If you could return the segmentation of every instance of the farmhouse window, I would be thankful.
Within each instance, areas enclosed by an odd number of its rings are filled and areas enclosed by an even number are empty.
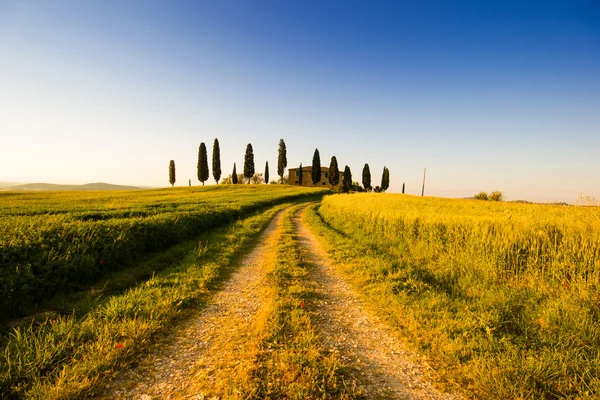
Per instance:
[[[295,175],[298,176],[299,175],[299,171],[295,171]],[[297,183],[297,182],[296,181],[296,183]]]

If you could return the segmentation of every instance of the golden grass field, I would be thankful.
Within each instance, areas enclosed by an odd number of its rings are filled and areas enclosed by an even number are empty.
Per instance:
[[[326,197],[310,219],[313,228],[319,231],[332,256],[359,288],[391,323],[421,351],[428,355],[446,382],[477,398],[591,398],[600,393],[600,208],[507,203],[406,196],[393,194],[353,194]]]

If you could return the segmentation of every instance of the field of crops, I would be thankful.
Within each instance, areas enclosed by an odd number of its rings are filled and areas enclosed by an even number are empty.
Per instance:
[[[115,192],[0,192],[0,310],[0,321],[29,312],[40,301],[59,292],[76,290],[100,277],[122,268],[150,253],[160,251],[215,227],[224,225],[259,209],[303,196],[320,195],[326,190],[275,185],[220,185],[220,186]]]
[[[476,397],[497,398],[582,398],[600,395],[600,208],[485,202],[481,201],[426,198],[388,194],[356,194],[327,196],[318,210],[322,223],[321,229],[334,259],[345,265],[363,291],[382,307],[387,318],[433,360],[441,374]]]

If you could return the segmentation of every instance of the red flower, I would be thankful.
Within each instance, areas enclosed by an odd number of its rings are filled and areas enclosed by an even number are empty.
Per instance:
[[[304,309],[305,305],[305,303],[303,300],[300,305],[300,308]]]
[[[565,283],[564,286],[566,288],[568,288],[569,285],[567,284],[569,283]]]
[[[124,345],[120,343],[117,345],[118,349],[121,349],[123,346]]]
[[[103,265],[104,261],[101,259],[100,261],[99,259],[99,264],[102,265]]]

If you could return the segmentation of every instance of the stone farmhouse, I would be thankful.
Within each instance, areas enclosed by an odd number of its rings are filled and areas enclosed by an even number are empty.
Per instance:
[[[313,186],[317,187],[318,186],[331,187],[329,180],[329,167],[321,167],[321,179],[317,184],[313,184],[312,179],[312,166],[304,166],[302,169],[302,182],[299,182],[299,168],[289,168],[288,171],[289,172],[288,179],[288,184],[292,185]],[[339,188],[342,182],[343,176],[343,171],[339,171],[339,183],[332,188],[336,189]]]

